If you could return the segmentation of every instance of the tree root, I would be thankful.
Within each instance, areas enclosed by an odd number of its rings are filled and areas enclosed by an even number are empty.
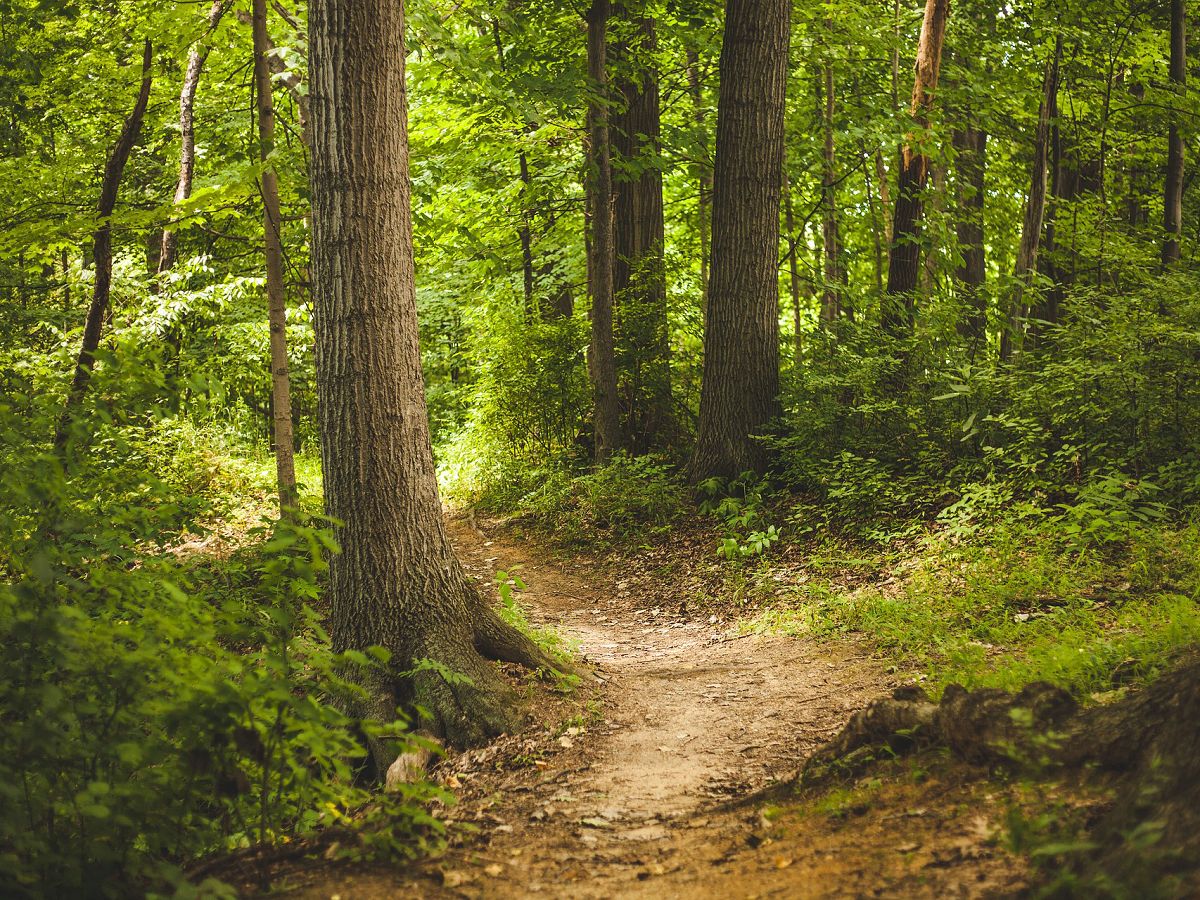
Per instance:
[[[937,746],[948,747],[956,757],[972,764],[1001,765],[1040,772],[1089,766],[1108,774],[1116,789],[1114,804],[1092,833],[1099,847],[1096,858],[1109,867],[1126,865],[1132,843],[1127,836],[1137,829],[1153,828],[1165,850],[1159,869],[1200,867],[1200,659],[1192,656],[1145,688],[1112,703],[1081,709],[1065,690],[1044,682],[1034,682],[1015,694],[993,689],[969,691],[957,685],[949,685],[937,705],[920,688],[906,687],[856,713],[837,737],[814,752],[793,784],[804,788],[819,787],[836,778],[855,775],[879,758]]]

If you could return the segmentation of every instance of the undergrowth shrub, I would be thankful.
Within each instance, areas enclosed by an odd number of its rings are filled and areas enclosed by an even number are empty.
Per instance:
[[[402,719],[388,725],[353,722],[340,709],[358,691],[348,674],[387,662],[386,652],[335,654],[311,606],[333,540],[326,531],[305,524],[283,525],[235,560],[185,568],[173,557],[155,552],[180,526],[174,488],[128,465],[113,467],[129,484],[83,477],[76,464],[22,442],[7,416],[0,416],[0,640],[6,649],[0,661],[0,895],[16,897],[102,897],[168,890],[183,884],[183,869],[200,856],[258,844],[274,844],[320,828],[351,829],[359,837],[343,843],[352,852],[411,854],[439,841],[443,826],[426,812],[435,789],[420,783],[381,799],[354,785],[355,760],[363,756],[361,729],[401,747],[413,740]],[[86,460],[103,459],[124,445],[121,430],[100,426]]]
[[[556,540],[568,544],[594,541],[627,540],[647,531],[665,528],[678,518],[685,506],[686,493],[671,468],[659,458],[617,456],[607,466],[580,475],[561,468],[544,474],[537,485],[520,498],[517,509],[525,520],[554,534]]]

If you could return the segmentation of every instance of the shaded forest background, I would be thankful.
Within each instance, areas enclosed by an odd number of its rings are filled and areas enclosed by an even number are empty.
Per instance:
[[[699,514],[752,627],[867,636],[878,653],[931,682],[1010,687],[1047,677],[1083,698],[1153,679],[1199,636],[1196,507],[1200,499],[1200,271],[1196,265],[1196,78],[1185,51],[1194,22],[1180,0],[1145,2],[795,2],[766,66],[721,70],[725,6],[701,0],[606,4],[418,2],[407,8],[409,130],[419,341],[442,498],[513,519],[569,547],[636,547]],[[386,652],[330,651],[318,590],[333,540],[322,527],[311,289],[307,9],[295,5],[1,0],[0,22],[0,550],[4,710],[20,710],[0,747],[0,790],[6,793],[0,873],[27,890],[129,876],[169,883],[193,857],[326,825],[372,796],[348,778],[362,736],[342,710],[359,689],[347,670],[388,664]],[[791,545],[834,567],[892,572],[904,593],[849,591],[831,574],[777,599],[770,562]],[[422,785],[376,814],[406,825],[373,839],[378,852],[409,855],[439,840]],[[713,194],[719,141],[783,159],[776,217],[771,182]],[[751,120],[718,130],[718,98],[771,90],[773,71],[787,81],[779,128]],[[770,264],[752,289],[732,273],[742,193],[773,215],[750,248]],[[216,536],[238,534],[217,562],[195,563],[180,549]],[[404,718],[370,738],[411,740]],[[276,522],[274,495],[295,512]],[[763,4],[730,2],[730,17]]]

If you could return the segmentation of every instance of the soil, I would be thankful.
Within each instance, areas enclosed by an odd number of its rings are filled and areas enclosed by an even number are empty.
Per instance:
[[[582,684],[565,695],[524,679],[534,716],[528,730],[479,750],[449,755],[433,772],[462,798],[443,817],[472,829],[457,829],[449,850],[436,858],[400,867],[314,861],[289,871],[279,887],[287,897],[356,900],[391,897],[468,898],[561,897],[579,898],[944,897],[1012,896],[1026,884],[1025,864],[1002,849],[996,837],[1007,790],[957,766],[933,764],[934,775],[906,763],[830,798],[768,800],[762,789],[787,781],[810,752],[836,734],[851,714],[894,686],[883,666],[848,645],[738,633],[706,610],[704,598],[679,601],[680,582],[659,581],[637,556],[601,563],[577,555],[564,560],[502,530],[459,519],[451,525],[460,556],[480,583],[493,584],[495,571],[517,572],[528,588],[519,596],[532,624],[551,627],[574,644],[585,663]]]

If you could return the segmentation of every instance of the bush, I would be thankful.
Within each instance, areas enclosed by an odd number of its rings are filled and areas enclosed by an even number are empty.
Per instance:
[[[6,464],[0,488],[0,576],[0,706],[6,717],[0,735],[0,892],[7,896],[118,896],[180,884],[182,868],[198,856],[285,838],[326,826],[343,826],[372,796],[352,784],[361,726],[341,712],[341,702],[356,689],[343,676],[356,667],[384,664],[387,655],[334,654],[311,606],[332,540],[326,532],[306,525],[281,526],[255,553],[229,561],[205,579],[186,573],[175,559],[147,553],[143,536],[171,527],[172,514],[155,512],[155,482],[141,481],[142,507],[101,503],[50,454],[33,454],[18,469]],[[388,832],[369,840],[376,851],[411,853],[439,837],[441,827],[424,808],[431,789],[419,785],[387,801]],[[365,727],[400,745],[410,740],[400,725]]]
[[[547,530],[552,530],[558,540],[564,543],[630,539],[648,529],[663,528],[678,518],[684,507],[687,494],[666,463],[653,457],[632,458],[618,455],[606,466],[594,472],[578,475],[560,469],[544,475],[537,486],[521,498],[517,507],[524,518]]]

